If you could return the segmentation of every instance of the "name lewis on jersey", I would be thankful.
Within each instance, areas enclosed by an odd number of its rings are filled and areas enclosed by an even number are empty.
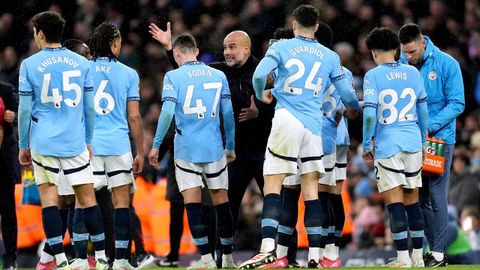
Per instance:
[[[391,80],[398,79],[407,80],[407,73],[401,72],[390,72],[384,75],[386,75],[387,80]]]
[[[75,68],[79,66],[79,65],[75,60],[70,58],[66,56],[62,57],[58,56],[53,56],[55,57],[49,57],[45,59],[41,62],[39,66],[37,66],[36,70],[43,73],[48,66],[54,64],[66,64],[74,67]]]

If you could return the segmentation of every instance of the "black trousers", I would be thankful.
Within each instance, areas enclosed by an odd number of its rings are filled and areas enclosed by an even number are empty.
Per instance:
[[[6,253],[4,255],[5,269],[12,265],[16,260],[17,240],[17,236],[18,232],[16,212],[15,201],[15,182],[7,178],[6,179],[4,175],[0,175],[0,205],[1,225],[3,237],[3,241],[5,246]]]
[[[229,164],[228,170],[229,176],[229,184],[228,195],[231,207],[231,210],[233,218],[234,234],[235,234],[240,212],[241,203],[248,186],[253,178],[254,178],[262,194],[263,194],[264,181],[263,174],[264,152],[254,152],[252,153],[238,152],[236,160]],[[296,260],[297,244],[297,234],[295,233],[289,248],[288,257],[290,263]]]
[[[238,152],[235,160],[228,165],[229,186],[228,190],[228,194],[233,220],[234,233],[236,232],[241,204],[242,201],[247,188],[253,178],[255,179],[260,190],[263,195],[263,188],[264,182],[263,173],[264,153],[248,153]]]

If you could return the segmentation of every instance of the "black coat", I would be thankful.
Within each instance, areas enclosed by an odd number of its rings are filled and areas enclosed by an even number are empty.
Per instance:
[[[275,104],[268,105],[255,98],[255,92],[252,83],[252,77],[259,60],[251,55],[242,67],[230,67],[224,62],[219,62],[210,64],[211,67],[218,69],[224,72],[228,81],[232,99],[232,103],[234,114],[236,132],[235,133],[235,150],[237,153],[259,153],[264,154],[268,138],[271,128],[271,121],[273,117]],[[241,109],[250,107],[250,98],[253,94],[255,104],[259,111],[258,117],[254,119],[248,120],[239,124],[239,116]]]
[[[19,183],[21,179],[21,169],[18,160],[18,146],[16,138],[16,134],[14,131],[15,127],[16,126],[10,123],[4,122],[4,138],[3,143],[0,147],[0,181],[12,181],[16,183]],[[5,104],[6,110],[17,112],[18,106],[18,97],[15,88],[11,85],[0,81],[0,96],[3,100]]]

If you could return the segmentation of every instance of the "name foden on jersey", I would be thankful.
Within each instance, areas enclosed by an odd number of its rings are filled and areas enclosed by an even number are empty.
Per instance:
[[[321,50],[318,48],[313,47],[309,46],[297,46],[290,50],[291,55],[294,56],[301,53],[307,53],[315,55],[323,59],[323,57],[325,53]]]
[[[50,57],[45,59],[41,62],[39,66],[37,66],[36,70],[43,73],[48,66],[54,64],[67,64],[72,66],[75,68],[79,66],[79,65],[75,60],[68,57],[67,56],[61,57],[57,56],[59,57]]]
[[[188,76],[191,78],[194,77],[203,76],[207,76],[211,77],[212,76],[212,72],[210,70],[206,69],[194,69],[196,70],[191,70],[188,72]]]

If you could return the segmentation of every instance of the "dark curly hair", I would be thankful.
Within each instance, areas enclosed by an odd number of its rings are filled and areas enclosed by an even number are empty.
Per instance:
[[[294,37],[294,34],[292,29],[287,27],[280,27],[275,30],[273,34],[273,38],[278,40],[283,39],[290,39]]]
[[[91,51],[92,56],[94,60],[100,57],[107,57],[112,60],[117,60],[116,56],[112,53],[111,47],[114,41],[121,36],[119,29],[111,23],[104,22],[95,28],[94,32],[91,37],[89,46]]]
[[[380,28],[376,27],[369,33],[366,39],[366,45],[369,50],[380,50],[387,51],[394,50],[398,49],[400,45],[399,40],[397,35],[391,28],[385,27]]]
[[[323,22],[319,22],[319,26],[316,32],[315,33],[315,37],[319,43],[323,45],[328,48],[331,48],[333,43],[333,33],[329,25]]]

